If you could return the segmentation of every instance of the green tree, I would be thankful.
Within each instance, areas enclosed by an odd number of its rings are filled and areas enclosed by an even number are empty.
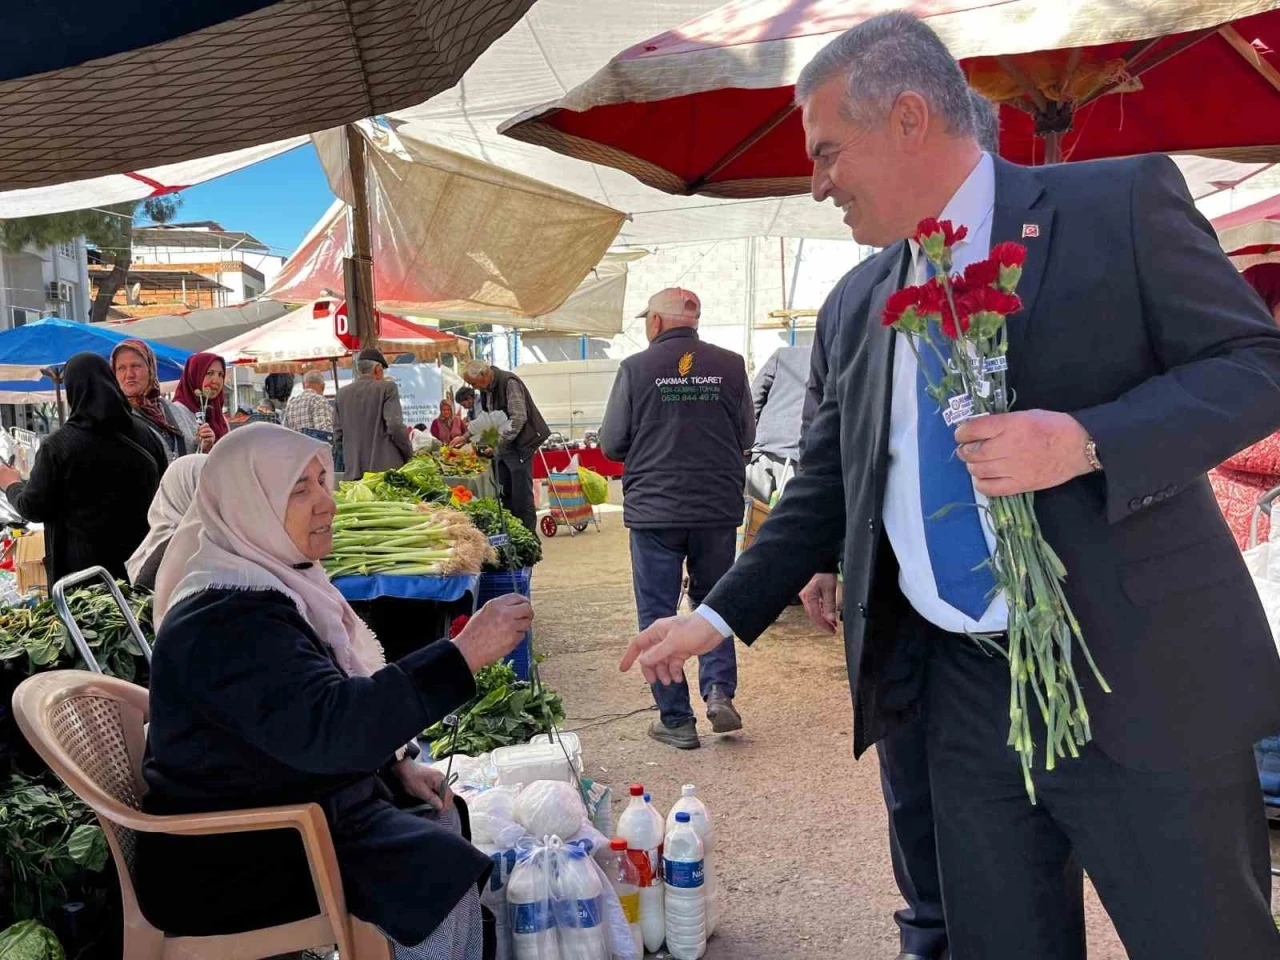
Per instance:
[[[135,220],[140,217],[155,223],[166,223],[173,219],[183,200],[175,194],[95,208],[0,221],[0,244],[6,252],[15,253],[28,244],[47,246],[70,241],[80,235],[101,251],[104,261],[112,265],[112,271],[101,280],[91,309],[90,322],[104,322],[115,295],[125,283],[132,261],[132,233]]]

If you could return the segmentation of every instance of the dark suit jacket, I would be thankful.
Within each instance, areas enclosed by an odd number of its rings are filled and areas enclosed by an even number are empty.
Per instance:
[[[1044,533],[1069,570],[1066,591],[1090,648],[1115,693],[1103,695],[1084,666],[1078,668],[1098,745],[1118,762],[1139,769],[1174,769],[1243,747],[1280,727],[1280,662],[1256,593],[1205,477],[1206,470],[1280,426],[1280,331],[1219,249],[1213,230],[1195,209],[1176,166],[1162,155],[1026,169],[997,160],[992,246],[1007,239],[1027,243],[1028,257],[1019,290],[1026,308],[1009,320],[1009,374],[1018,409],[1070,411],[1094,437],[1105,470],[1036,494],[1036,511]],[[900,719],[894,684],[913,655],[902,639],[908,606],[897,587],[897,564],[882,526],[894,337],[879,321],[883,304],[905,274],[906,243],[898,243],[866,263],[839,289],[841,326],[821,407],[810,431],[800,469],[752,547],[705,599],[747,643],[755,639],[805,581],[813,564],[802,559],[829,549],[844,531],[845,643],[855,710],[855,750],[860,753]]]
[[[403,467],[414,453],[405,424],[396,381],[388,377],[381,380],[361,377],[341,388],[335,397],[334,443],[343,453],[346,480],[358,480],[367,472],[379,472]]]

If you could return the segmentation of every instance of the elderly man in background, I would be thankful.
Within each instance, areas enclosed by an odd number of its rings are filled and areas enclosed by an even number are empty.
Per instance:
[[[672,287],[654,295],[643,313],[648,349],[621,361],[599,434],[604,455],[624,463],[624,524],[629,528],[634,589],[640,629],[676,613],[686,563],[691,601],[698,605],[733,562],[737,527],[742,523],[744,452],[751,447],[755,432],[755,416],[742,356],[699,340],[700,299],[692,292]],[[724,733],[740,729],[743,723],[734,705],[738,670],[731,636],[699,658],[699,686],[713,732]],[[650,684],[661,715],[648,730],[654,740],[685,750],[701,746],[683,671],[667,682]]]
[[[358,480],[367,472],[378,472],[401,468],[413,455],[408,429],[404,423],[397,382],[386,377],[387,361],[379,350],[368,348],[358,354],[356,364],[357,378],[337,392],[335,402],[334,445],[342,451],[345,468],[344,479]]]
[[[477,393],[477,405],[487,412],[500,411],[506,414],[508,421],[502,432],[496,454],[503,505],[536,535],[537,525],[536,506],[533,489],[532,458],[551,432],[522,380],[513,373],[500,369],[480,360],[471,360],[465,366],[463,378]]]
[[[1249,573],[1213,500],[1205,470],[1280,426],[1280,330],[1226,258],[1172,161],[1162,155],[1024,168],[983,152],[964,75],[937,35],[908,13],[870,18],[832,42],[803,70],[796,84],[818,201],[833,200],[858,242],[884,249],[833,292],[838,323],[825,389],[797,474],[755,542],[694,614],[660,621],[634,640],[625,659],[661,680],[733,632],[751,642],[813,572],[813,558],[842,547],[844,582],[851,609],[843,623],[854,712],[855,752],[922,722],[949,946],[957,958],[1080,960],[1086,955],[1083,871],[1087,871],[1132,960],[1280,956],[1280,937],[1270,912],[1269,844],[1251,744],[1280,726],[1280,660]],[[994,536],[977,508],[989,497],[1034,492],[1037,523],[1070,574],[1062,586],[1112,694],[1079,671],[1094,738],[1044,771],[1045,732],[1036,710],[1036,805],[1030,804],[1016,752],[1008,745],[1010,678],[1006,635],[1010,605],[987,564]],[[1002,241],[1025,246],[1021,310],[1010,319],[1009,379],[1017,391],[1017,410],[944,428],[914,353],[880,319],[890,295],[929,276],[913,233],[926,216],[969,228],[953,250],[955,270],[983,260]],[[935,517],[931,503],[970,505]]]
[[[327,443],[332,440],[334,429],[334,417],[333,406],[325,397],[325,379],[322,371],[314,370],[306,373],[303,378],[301,392],[289,400],[284,411],[283,426]]]

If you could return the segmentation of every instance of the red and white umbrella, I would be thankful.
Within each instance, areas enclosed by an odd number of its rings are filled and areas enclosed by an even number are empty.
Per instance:
[[[1001,156],[1023,163],[1168,152],[1264,163],[1280,159],[1280,0],[917,0],[905,5],[935,30],[964,67],[972,85],[1001,105]],[[508,136],[587,161],[614,166],[667,193],[741,197],[775,196],[807,192],[811,170],[793,88],[802,66],[838,33],[900,4],[874,0],[737,0],[696,20],[629,48],[563,98],[510,119],[499,129]]]
[[[313,369],[324,369],[345,361],[360,349],[352,338],[341,334],[346,328],[346,305],[342,300],[321,299],[312,302],[272,322],[227,341],[208,351],[223,357],[229,365],[252,365],[258,373],[300,373]],[[444,355],[469,356],[470,341],[378,310],[379,331],[375,346],[391,357],[411,353],[417,360],[430,361]]]
[[[1241,270],[1262,262],[1280,262],[1280,193],[1259,202],[1216,218],[1212,222],[1223,248]]]

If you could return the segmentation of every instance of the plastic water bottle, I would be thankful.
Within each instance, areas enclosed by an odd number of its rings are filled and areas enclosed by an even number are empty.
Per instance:
[[[673,807],[667,816],[666,829],[668,833],[674,828],[676,814],[683,811],[690,814],[690,824],[703,842],[704,850],[704,861],[707,939],[714,934],[719,918],[719,892],[717,855],[714,840],[714,828],[705,804],[696,795],[696,785],[688,784],[682,787],[682,798]]]
[[[576,846],[568,845],[563,847],[555,861],[552,881],[555,905],[556,924],[561,960],[609,960],[610,954],[604,921],[603,887],[599,876],[586,850]]]
[[[640,904],[640,921],[644,946],[653,953],[660,949],[665,938],[665,919],[662,893],[661,866],[663,835],[661,819],[656,817],[651,805],[645,803],[643,785],[636,784],[630,788],[631,800],[618,821],[618,835],[626,841],[628,857],[637,869]]]
[[[667,950],[675,960],[699,960],[706,951],[706,926],[704,856],[702,841],[691,825],[689,812],[682,811],[675,814],[675,827],[666,837],[664,866],[666,887],[665,908]]]
[[[506,896],[512,948],[511,953],[513,960],[562,960],[558,944],[549,888],[549,870],[544,859],[549,854],[545,849],[540,849],[520,860],[512,871],[506,886]]]
[[[610,848],[614,855],[608,871],[609,877],[630,928],[635,947],[637,960],[642,960],[644,953],[644,944],[640,921],[640,898],[639,875],[634,865],[627,855],[627,841],[621,838],[613,838],[610,844]]]
[[[506,894],[506,888],[516,861],[516,850],[503,848],[491,843],[477,841],[473,844],[483,853],[489,856],[494,866],[480,897],[481,904],[489,909],[494,916],[497,947],[496,960],[512,960],[511,936]]]

